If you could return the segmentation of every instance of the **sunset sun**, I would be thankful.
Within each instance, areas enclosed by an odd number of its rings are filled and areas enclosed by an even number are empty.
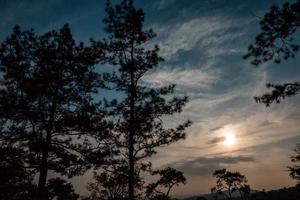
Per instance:
[[[224,144],[227,146],[231,146],[235,144],[236,142],[236,138],[234,134],[232,133],[226,133],[224,137]]]

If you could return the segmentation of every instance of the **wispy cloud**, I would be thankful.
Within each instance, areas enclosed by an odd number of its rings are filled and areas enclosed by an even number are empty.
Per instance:
[[[155,7],[156,7],[160,10],[165,8],[171,4],[174,3],[174,0],[160,0],[157,2],[156,3]]]
[[[169,164],[171,165],[178,169],[183,171],[187,174],[192,175],[203,175],[212,174],[213,171],[217,169],[224,168],[226,164],[226,166],[236,164],[242,162],[253,162],[255,161],[254,157],[250,156],[247,156],[242,155],[238,156],[228,156],[208,157],[199,157],[195,159],[191,160],[183,160],[185,161]]]
[[[233,53],[240,52],[242,49],[215,49],[214,47],[221,44],[225,42],[232,41],[245,35],[246,32],[242,30],[235,32],[230,32],[229,33],[230,29],[239,28],[241,29],[245,27],[245,24],[249,24],[252,20],[248,19],[242,19],[238,22],[234,20],[224,16],[206,16],[202,17],[196,18],[183,22],[170,26],[166,25],[162,26],[154,25],[155,29],[160,37],[159,44],[161,48],[161,53],[167,60],[174,56],[181,51],[188,51],[196,47],[200,47],[203,48],[204,53],[210,54],[211,57],[213,53],[219,54],[224,53]],[[214,48],[214,51],[210,50],[211,47]],[[241,24],[241,20],[243,21]]]
[[[158,70],[154,72],[147,74],[143,77],[143,81],[154,86],[158,86],[159,87],[164,86],[175,83],[178,87],[183,87],[187,88],[193,87],[202,88],[206,88],[217,82],[219,80],[219,76],[217,71],[215,70],[211,70],[184,68],[185,69],[173,67],[175,68],[170,68],[166,67],[166,68],[162,70]]]
[[[223,136],[219,136],[217,137],[216,137],[208,141],[207,144],[215,144],[221,142],[225,140],[225,137]]]

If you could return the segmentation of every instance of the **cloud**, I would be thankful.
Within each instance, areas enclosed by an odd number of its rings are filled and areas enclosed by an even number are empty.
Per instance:
[[[230,165],[235,164],[242,162],[253,162],[255,161],[254,157],[250,156],[245,156],[241,155],[239,156],[234,156],[236,157],[231,156],[227,156],[209,157],[199,157],[195,159],[192,160],[179,162],[170,164],[171,165],[177,169],[182,170],[185,174],[194,175],[204,175],[211,174],[214,170],[222,168],[226,165]]]
[[[262,127],[268,127],[276,124],[277,123],[279,122],[273,122],[268,119],[266,119],[261,122],[257,124],[259,125],[257,126]]]
[[[155,3],[158,10],[159,9],[160,10],[165,8],[174,3],[174,0],[159,0],[159,1]]]
[[[211,34],[216,31],[230,26],[230,22],[222,20],[218,18],[211,18],[213,17],[206,18],[196,18],[186,22],[179,24],[175,25],[170,31],[170,33],[165,41],[161,42],[160,47],[161,45],[161,52],[164,57],[168,58],[174,55],[181,50],[185,51],[190,50],[196,45],[199,40],[205,38]],[[160,29],[158,33],[163,32]]]
[[[215,138],[208,141],[207,144],[214,144],[224,141],[225,138],[222,136],[220,137],[215,137]]]
[[[211,128],[210,131],[213,132],[218,130],[224,127],[222,126],[216,126],[218,127]]]
[[[159,36],[159,45],[161,48],[161,53],[164,58],[169,59],[181,51],[187,51],[191,50],[195,48],[201,48],[207,56],[215,56],[223,54],[239,53],[244,51],[243,49],[229,48],[224,47],[220,48],[215,48],[216,46],[220,47],[220,45],[226,42],[234,41],[238,38],[243,37],[246,33],[245,29],[245,25],[253,22],[247,18],[243,19],[239,19],[239,22],[224,16],[202,16],[204,17],[194,18],[187,21],[175,24],[161,26],[153,25]],[[232,29],[242,29],[234,32],[230,31]],[[241,24],[241,20],[243,21]]]
[[[219,78],[219,76],[217,72],[212,70],[207,70],[195,69],[187,68],[183,69],[174,67],[173,69],[167,68],[150,73],[145,75],[142,80],[146,83],[147,83],[156,87],[160,87],[175,83],[177,86],[182,87],[189,87],[206,88],[217,82]]]

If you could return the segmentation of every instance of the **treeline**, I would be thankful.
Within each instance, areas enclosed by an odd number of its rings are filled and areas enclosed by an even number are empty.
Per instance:
[[[299,186],[294,186],[296,187],[277,189],[279,190],[263,191],[253,191],[244,199],[249,200],[297,200],[300,198],[300,194],[299,190],[300,190]],[[207,195],[203,196],[195,197],[184,199],[185,200],[212,200],[216,199],[223,200],[229,199],[227,197],[223,195],[224,196],[221,195],[217,197],[213,195]],[[232,196],[232,200],[241,200],[240,196],[238,194],[233,197]]]

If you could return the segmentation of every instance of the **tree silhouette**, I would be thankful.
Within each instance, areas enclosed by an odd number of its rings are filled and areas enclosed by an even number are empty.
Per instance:
[[[23,152],[22,150],[11,147],[0,147],[0,199],[21,200],[32,200],[32,195],[31,195],[35,188],[32,182],[34,177],[32,173],[24,169],[24,161],[22,156]]]
[[[300,26],[300,0],[295,1],[297,2],[292,3],[286,2],[280,7],[276,5],[273,5],[260,21],[261,33],[256,36],[255,44],[248,46],[248,53],[243,57],[246,58],[253,57],[252,64],[256,66],[261,64],[272,60],[278,64],[283,60],[295,57],[296,53],[299,49],[299,43],[295,42],[293,37],[295,33]],[[288,83],[280,85],[278,84],[272,84],[268,83],[266,87],[274,89],[270,94],[265,94],[260,97],[255,97],[255,100],[268,106],[274,102],[279,103],[286,97],[295,95],[299,93],[300,87],[300,82],[297,82],[292,83]]]
[[[79,197],[79,195],[75,193],[72,185],[64,180],[59,178],[54,178],[56,179],[51,179],[48,181],[47,188],[47,195],[49,200],[54,200],[52,199],[59,200],[77,200]]]
[[[123,169],[119,168],[115,170],[116,171],[110,173],[106,172],[102,172],[99,176],[96,172],[94,175],[95,182],[88,185],[88,189],[91,193],[90,197],[87,199],[92,200],[122,200],[126,199],[128,191],[127,186],[128,178],[126,174],[127,168],[125,170],[123,166]]]
[[[233,199],[232,194],[233,193],[237,191],[240,193],[240,196],[242,200],[246,195],[250,193],[250,187],[251,186],[247,185],[247,180],[245,176],[240,174],[239,172],[232,172],[228,171],[225,169],[219,169],[221,170],[217,170],[212,174],[217,178],[216,185],[216,186],[211,189],[212,193],[220,194],[226,196],[231,200]],[[225,193],[228,192],[228,195]]]
[[[271,93],[265,94],[259,97],[254,97],[255,101],[259,103],[263,103],[267,106],[270,106],[273,102],[278,103],[279,103],[284,99],[287,97],[295,95],[300,91],[300,82],[293,82],[295,83],[276,84],[267,83],[266,86],[267,88],[271,88],[273,89]]]
[[[187,103],[187,97],[178,98],[178,97],[171,98],[175,86],[172,85],[161,88],[148,87],[142,80],[143,75],[151,69],[157,67],[158,63],[163,60],[158,54],[159,49],[157,45],[151,49],[147,48],[150,40],[156,36],[152,30],[144,30],[144,14],[142,10],[135,8],[132,0],[122,0],[120,4],[113,6],[110,1],[107,1],[105,10],[107,15],[103,20],[106,26],[105,30],[108,36],[103,41],[94,43],[95,47],[106,50],[105,57],[106,62],[114,66],[118,66],[118,71],[112,74],[106,74],[107,85],[119,92],[124,98],[107,103],[106,107],[110,112],[113,117],[115,124],[110,136],[115,145],[115,149],[119,149],[119,154],[112,159],[112,164],[107,167],[106,171],[115,172],[114,168],[127,168],[127,174],[128,199],[132,200],[143,193],[137,193],[142,190],[144,183],[140,173],[151,170],[151,163],[144,160],[156,153],[156,147],[170,144],[184,138],[185,136],[184,129],[190,125],[188,121],[174,128],[165,128],[161,117],[181,112],[182,108]]]
[[[96,57],[91,53],[91,49],[87,47],[82,43],[77,44],[74,40],[69,27],[65,25],[58,31],[53,30],[40,36],[36,35],[33,30],[21,31],[20,27],[15,27],[13,33],[1,44],[0,51],[1,80],[0,95],[0,112],[2,128],[0,138],[1,146],[9,148],[13,147],[19,150],[26,169],[38,174],[38,183],[36,199],[41,200],[46,200],[46,186],[48,170],[70,177],[83,173],[90,165],[85,159],[92,148],[90,141],[89,133],[101,129],[101,112],[98,112],[98,106],[93,103],[91,94],[96,93],[96,89],[99,85],[98,76],[93,70],[93,66],[96,62]]]
[[[152,174],[153,175],[159,175],[160,177],[157,181],[148,185],[146,193],[154,199],[158,198],[159,195],[161,197],[159,198],[165,197],[165,199],[169,199],[169,195],[171,190],[174,186],[178,186],[180,184],[184,184],[186,183],[186,179],[181,171],[177,171],[177,170],[170,167],[166,167],[165,169],[153,171]],[[159,190],[159,188],[165,188],[166,190],[166,192],[165,193]]]
[[[290,176],[297,181],[298,185],[300,185],[300,166],[296,164],[292,166],[289,166],[288,168],[290,172]],[[296,154],[296,155],[291,157],[292,159],[290,160],[294,163],[299,163],[300,161],[300,144],[298,144],[294,150]]]
[[[250,185],[245,184],[238,190],[240,195],[241,199],[245,199],[246,197],[250,195],[251,191]]]

